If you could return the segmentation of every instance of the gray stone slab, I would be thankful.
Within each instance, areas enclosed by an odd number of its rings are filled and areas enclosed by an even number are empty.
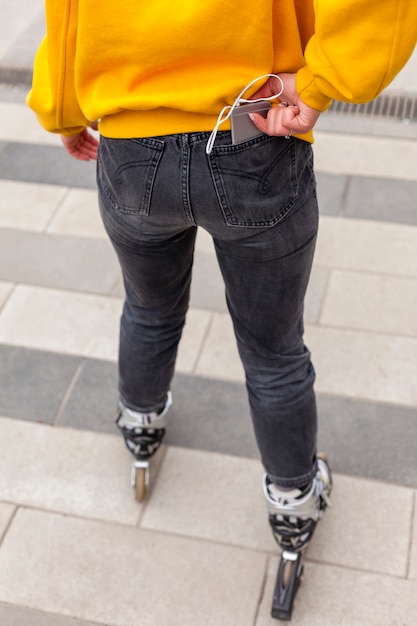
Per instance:
[[[209,310],[222,311],[227,311],[224,286],[223,280],[217,262],[217,257],[213,254],[197,251],[194,258],[193,275],[190,303],[191,307]]]
[[[87,358],[77,372],[81,361],[74,357],[3,346],[0,349],[0,414],[8,417],[53,422],[69,384],[74,380],[65,406],[57,421],[58,425],[101,432],[116,433],[113,420],[117,398],[117,366],[113,363]],[[335,472],[349,475],[367,477],[417,488],[417,411],[405,407],[375,403],[319,394],[319,449],[327,452]],[[174,376],[172,388],[174,399],[170,423],[165,440],[167,444],[252,458],[259,457],[252,429],[245,387],[241,384],[181,374]]]
[[[326,215],[331,215],[336,216],[341,214],[343,207],[343,202],[348,180],[348,176],[327,174],[319,172],[316,172],[317,188],[317,194],[320,213]]]
[[[42,7],[32,18],[23,29],[15,40],[2,57],[2,61],[1,65],[4,66],[31,69],[33,65],[35,54],[45,32],[45,13]]]
[[[0,82],[0,102],[7,102],[24,104],[26,96],[28,92],[28,88],[25,86],[23,87],[19,85],[1,84]]]
[[[125,296],[125,292],[122,274],[120,273],[119,277],[110,294],[108,294],[115,297],[124,298]]]
[[[87,429],[101,432],[116,433],[117,429],[113,420],[116,410],[118,395],[117,391],[118,383],[117,365],[113,363],[90,359],[84,361],[75,385],[63,411],[57,422],[60,425],[80,429]]]
[[[61,147],[9,142],[0,153],[0,167],[1,177],[5,179],[54,184],[73,187],[92,188],[96,187],[95,177],[96,165],[95,161],[83,162],[70,157]]]
[[[254,437],[247,399],[246,390],[243,384],[219,381],[193,376],[177,375],[173,382],[173,392],[174,404],[172,410],[172,425],[167,432],[166,443],[175,445],[228,454],[253,458],[259,457]]]
[[[350,217],[413,225],[417,225],[417,182],[412,181],[362,177],[354,176],[351,181],[347,194],[344,215]]]
[[[312,272],[307,290],[304,309],[304,319],[307,324],[317,324],[319,319],[322,308],[329,276],[329,270],[313,266]]]
[[[0,603],[0,623],[4,626],[98,626],[97,622],[92,622],[44,612],[28,608],[20,607],[4,603]]]
[[[0,599],[19,605],[25,605],[53,613],[69,615],[85,620],[115,626],[192,626],[201,622],[206,626],[253,626],[264,577],[267,555],[254,551],[151,531],[36,511],[20,510],[1,550],[0,579]]]
[[[79,365],[80,359],[73,357],[0,345],[0,415],[20,419],[52,423],[56,416],[64,396]]]
[[[53,287],[106,295],[110,294],[120,275],[119,267],[111,244],[106,240],[80,238],[62,235],[50,235],[20,230],[0,229],[0,280],[47,287]]]
[[[345,474],[378,479],[417,488],[417,411],[411,408],[353,400],[346,398],[318,395],[318,402],[320,419],[319,440],[319,448],[328,454],[333,470]]]
[[[240,384],[213,380],[178,374],[174,378],[172,388],[174,403],[170,413],[171,420],[164,442],[169,444],[254,458],[258,457],[244,386]],[[112,433],[117,432],[113,421],[117,399],[117,368],[115,364],[96,360],[86,360],[66,405],[58,420],[59,425]]]

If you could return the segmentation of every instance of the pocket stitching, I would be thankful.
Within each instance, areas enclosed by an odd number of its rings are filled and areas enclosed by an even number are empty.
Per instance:
[[[276,225],[286,217],[296,202],[298,194],[298,183],[295,170],[296,170],[295,145],[293,139],[283,151],[279,153],[261,177],[244,173],[240,170],[219,167],[216,157],[237,153],[252,147],[255,140],[251,140],[244,147],[241,143],[236,146],[219,146],[209,157],[209,163],[217,198],[226,223],[231,226],[246,227],[252,228],[261,227],[268,227]],[[281,209],[278,215],[270,219],[255,220],[238,218],[231,210],[231,204],[221,174],[226,174],[259,181],[258,188],[262,186],[262,179],[266,178],[279,161],[285,157],[289,151],[292,153],[289,155],[291,174],[289,178],[291,186],[291,195],[287,202]],[[260,194],[266,194],[269,190],[262,190]],[[269,141],[277,138],[268,137]]]
[[[124,170],[140,167],[146,167],[144,175],[146,179],[140,199],[140,207],[117,202],[114,193],[106,182],[106,176],[108,177],[102,155],[101,150],[99,152],[99,177],[103,190],[114,208],[122,213],[132,215],[149,215],[150,209],[151,197],[158,166],[163,154],[164,146],[164,142],[155,140],[149,141],[145,141],[141,139],[126,140],[139,144],[143,144],[148,150],[152,150],[153,154],[152,158],[126,162],[114,169],[114,177],[120,185],[124,183],[121,174]],[[115,162],[117,163],[111,141],[106,141],[106,147]]]

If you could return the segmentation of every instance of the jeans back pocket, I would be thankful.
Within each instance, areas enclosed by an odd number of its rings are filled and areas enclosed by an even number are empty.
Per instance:
[[[222,145],[214,147],[209,157],[212,177],[216,192],[226,223],[232,226],[256,227],[273,226],[285,217],[297,201],[298,195],[298,188],[295,139],[287,140],[281,137],[262,136],[236,145]]]
[[[153,187],[157,170],[164,148],[164,142],[153,138],[127,139],[114,139],[101,137],[98,159],[98,184],[101,191],[105,193],[114,207],[123,213],[149,215]]]

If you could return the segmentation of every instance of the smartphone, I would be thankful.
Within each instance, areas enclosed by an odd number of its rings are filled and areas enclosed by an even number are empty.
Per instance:
[[[232,144],[237,144],[257,136],[263,134],[252,122],[248,114],[254,112],[261,114],[265,119],[271,107],[271,103],[268,100],[263,102],[254,102],[240,105],[233,110],[231,116],[231,122]]]

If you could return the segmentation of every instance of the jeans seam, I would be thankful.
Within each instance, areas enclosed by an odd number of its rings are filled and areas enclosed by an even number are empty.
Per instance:
[[[181,192],[184,210],[187,221],[193,225],[196,225],[193,213],[192,213],[189,187],[190,189],[190,148],[187,135],[182,135],[182,165],[181,188]]]

